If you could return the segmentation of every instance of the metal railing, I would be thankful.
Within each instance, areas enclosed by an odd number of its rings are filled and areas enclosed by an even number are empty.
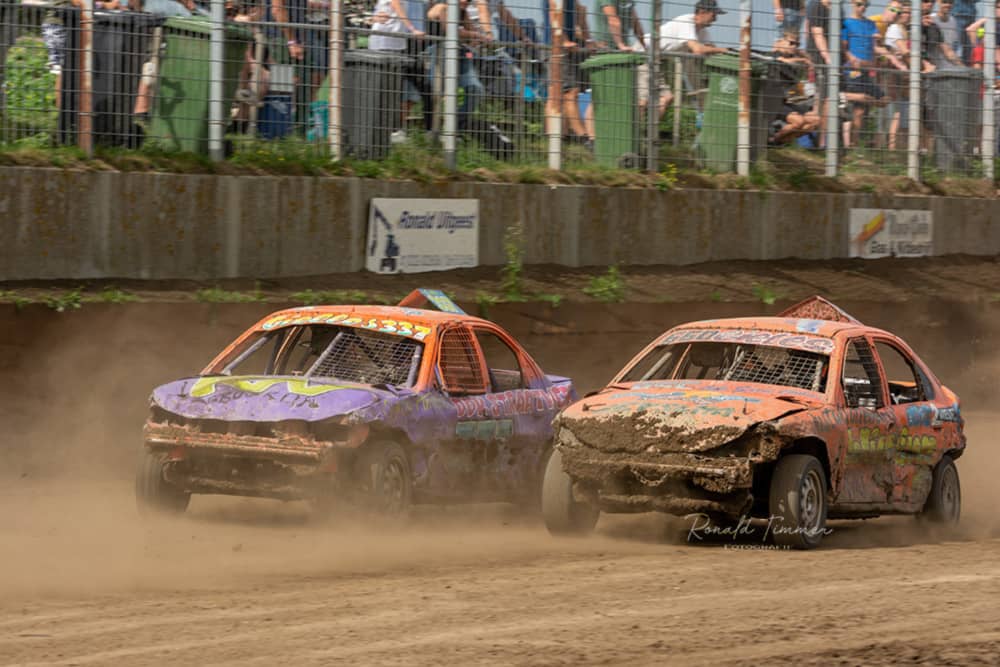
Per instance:
[[[75,0],[53,4],[0,0],[0,145],[75,146],[89,153],[97,146],[203,153],[217,160],[275,148],[343,159],[417,161],[439,155],[450,168],[507,162],[551,167],[595,165],[660,171],[676,166],[749,175],[766,165],[821,174],[878,173],[924,178],[934,174],[993,179],[997,149],[994,96],[998,94],[995,6],[892,2],[872,9],[861,1],[846,6],[831,0],[766,0],[610,1],[598,12],[596,0],[350,0],[269,0],[260,3],[235,0]]]

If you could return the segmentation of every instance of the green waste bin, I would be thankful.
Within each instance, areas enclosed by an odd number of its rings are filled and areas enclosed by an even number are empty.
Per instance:
[[[708,90],[704,106],[701,131],[698,138],[698,144],[705,167],[721,172],[735,171],[738,145],[738,132],[739,80],[740,64],[738,55],[716,54],[706,59],[705,64],[708,77]],[[761,94],[761,84],[767,75],[768,66],[764,61],[751,61],[751,112],[751,150],[753,156],[767,141],[767,115],[760,105],[782,99],[780,94]]]
[[[983,79],[981,70],[962,68],[949,68],[924,74],[926,121],[930,128],[934,139],[934,162],[937,169],[946,173],[963,173],[971,175],[973,166],[972,157],[978,141],[981,101],[980,95]]]
[[[207,154],[209,129],[210,45],[212,23],[206,18],[189,18],[173,17],[166,20],[163,27],[163,46],[157,81],[156,97],[147,133],[147,140],[156,140],[173,149]],[[243,26],[227,22],[225,29],[223,83],[223,108],[227,115],[239,82],[239,74],[244,62],[246,50],[252,41],[252,32]]]
[[[362,50],[346,51],[344,59],[344,78],[342,84],[342,124],[345,154],[361,159],[383,159],[389,154],[391,147],[391,133],[401,128],[400,112],[403,92],[403,70],[413,62],[409,57],[396,52]],[[306,136],[314,141],[326,137],[328,124],[329,77],[321,86],[312,105],[312,128]]]
[[[608,166],[619,166],[622,156],[638,153],[640,142],[640,125],[637,85],[637,69],[646,60],[643,55],[631,53],[609,53],[591,57],[580,65],[588,72],[591,85],[595,137],[594,146],[597,163]]]

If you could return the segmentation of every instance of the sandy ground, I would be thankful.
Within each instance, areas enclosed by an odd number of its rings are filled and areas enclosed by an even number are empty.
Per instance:
[[[805,553],[762,549],[758,539],[691,543],[686,522],[653,515],[602,517],[597,536],[576,540],[551,539],[537,520],[514,516],[506,506],[424,509],[406,527],[372,527],[350,521],[333,526],[313,523],[303,505],[233,499],[197,498],[187,519],[147,523],[136,518],[127,483],[9,485],[0,499],[0,554],[0,663],[29,665],[288,664],[759,664],[780,660],[815,665],[860,664],[994,665],[1000,650],[1000,519],[996,515],[998,461],[973,447],[961,462],[966,508],[962,529],[955,535],[927,535],[909,517],[838,523],[822,549]],[[982,443],[1000,426],[1000,419],[970,413],[970,439]]]

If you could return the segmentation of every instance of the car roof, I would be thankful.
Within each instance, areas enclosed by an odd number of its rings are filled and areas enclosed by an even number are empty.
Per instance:
[[[264,322],[270,322],[280,318],[294,319],[324,315],[348,314],[360,317],[394,318],[431,327],[451,322],[461,322],[469,324],[489,324],[486,320],[466,314],[460,314],[427,309],[394,306],[374,305],[319,305],[291,308],[271,313],[254,327],[260,330]]]
[[[781,317],[740,317],[705,320],[690,322],[675,327],[675,329],[753,329],[786,333],[812,335],[831,338],[844,331],[852,330],[883,334],[896,337],[882,330],[855,322],[844,322],[814,319]]]

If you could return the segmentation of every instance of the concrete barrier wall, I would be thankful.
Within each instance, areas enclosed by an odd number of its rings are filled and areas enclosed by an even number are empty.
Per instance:
[[[680,265],[719,260],[797,258],[824,259],[848,256],[848,220],[850,208],[931,209],[934,220],[934,254],[1000,255],[1000,199],[700,190],[661,191],[646,189],[494,184],[463,182],[429,184],[352,178],[225,176],[71,171],[51,169],[0,168],[0,280],[115,278],[166,279],[208,279],[228,277],[274,277],[358,271],[364,266],[364,245],[369,199],[376,197],[479,198],[481,216],[480,261],[488,266],[504,264],[502,241],[505,227],[521,221],[526,231],[526,262],[582,266],[620,263],[635,265]]]

